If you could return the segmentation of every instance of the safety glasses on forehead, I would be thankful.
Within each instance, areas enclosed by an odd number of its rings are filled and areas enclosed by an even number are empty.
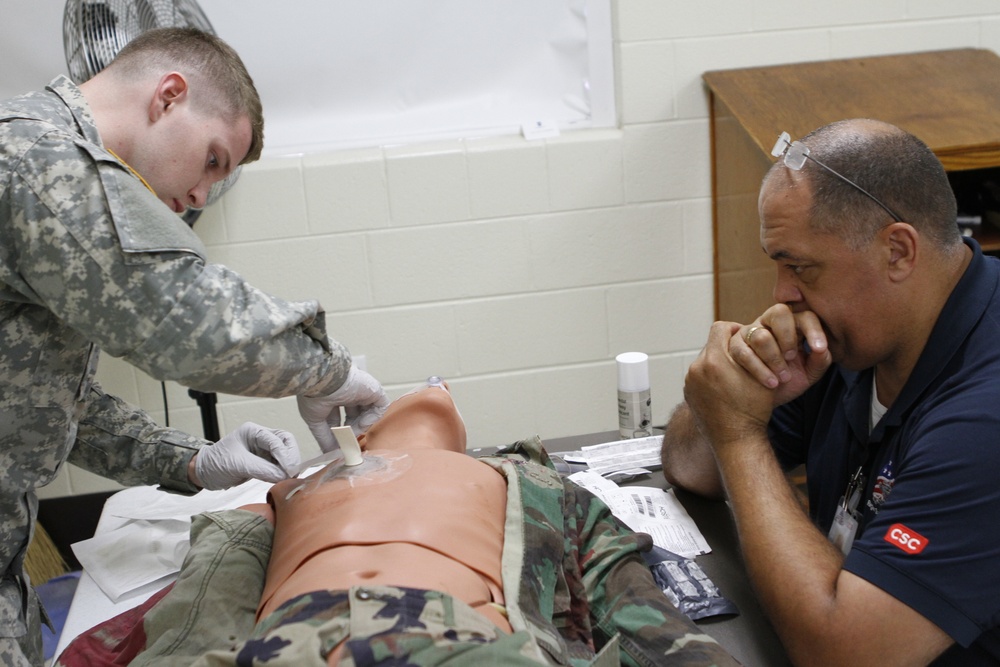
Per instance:
[[[810,149],[799,141],[790,142],[790,135],[786,132],[782,132],[774,146],[771,152],[772,156],[782,158],[784,165],[790,169],[797,171],[801,170],[807,158],[868,197],[888,213],[896,223],[903,221],[895,212],[873,195],[840,173],[810,155]]]

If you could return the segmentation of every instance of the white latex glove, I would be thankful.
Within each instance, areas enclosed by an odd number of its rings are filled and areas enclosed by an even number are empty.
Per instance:
[[[289,477],[287,470],[296,470],[300,463],[300,453],[294,436],[286,431],[266,428],[253,423],[247,422],[212,445],[200,449],[194,458],[194,482],[206,489],[214,490],[228,488],[254,478],[270,482],[277,482]]]
[[[330,429],[341,425],[341,408],[344,408],[345,423],[351,427],[355,435],[360,435],[373,425],[384,414],[390,402],[379,382],[367,372],[358,369],[352,365],[346,380],[338,390],[329,395],[316,397],[297,396],[299,413],[316,439],[323,452],[330,452],[338,447]]]

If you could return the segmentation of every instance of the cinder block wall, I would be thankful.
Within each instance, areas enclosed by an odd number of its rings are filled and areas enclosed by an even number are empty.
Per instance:
[[[650,353],[654,420],[661,424],[681,397],[683,374],[702,344],[713,313],[710,168],[707,95],[699,77],[707,70],[961,47],[1000,49],[1000,10],[993,0],[912,0],[813,2],[782,0],[614,0],[618,128],[581,131],[542,141],[505,137],[271,158],[245,168],[236,186],[196,223],[213,260],[233,267],[263,289],[291,299],[318,298],[327,310],[330,332],[366,360],[367,368],[397,397],[433,373],[448,378],[468,427],[470,447],[498,445],[537,433],[546,438],[617,428],[615,354],[636,349]],[[293,431],[308,457],[318,452],[291,399],[265,400],[220,396],[219,416],[223,433],[248,420]],[[104,358],[99,374],[104,387],[164,418],[160,384],[116,360]],[[103,479],[71,467],[40,494],[49,497],[115,488]],[[182,387],[168,385],[171,424],[201,433],[200,412]]]

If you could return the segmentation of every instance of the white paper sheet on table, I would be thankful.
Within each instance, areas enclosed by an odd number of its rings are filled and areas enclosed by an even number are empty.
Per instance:
[[[189,521],[179,520],[135,520],[116,530],[73,544],[73,551],[81,565],[87,570],[104,593],[114,602],[118,602],[122,596],[138,588],[176,572],[189,548]]]
[[[648,472],[648,469],[661,468],[660,452],[663,436],[656,435],[585,446],[578,452],[563,454],[565,460],[586,463],[590,470],[606,476],[620,473],[633,475]]]
[[[234,508],[247,504],[265,502],[270,483],[251,480],[230,489],[218,491],[204,490],[190,496],[169,493],[152,486],[128,488],[114,495],[106,503],[104,514],[123,519],[122,525],[72,545],[75,556],[109,599],[117,603],[123,596],[148,584],[178,572],[189,547],[189,533],[192,516],[202,512]]]
[[[593,493],[606,503],[614,515],[633,530],[650,534],[655,545],[685,557],[692,558],[698,555],[710,553],[711,549],[698,527],[671,490],[665,491],[659,488],[634,486],[622,487],[591,469],[571,474],[568,478]]]
[[[267,491],[273,484],[257,480],[251,480],[226,490],[203,490],[191,496],[167,492],[154,487],[137,487],[124,490],[113,496],[114,503],[110,503],[104,510],[112,515],[132,519],[144,519],[148,520],[189,518],[201,512],[237,507],[244,504],[264,502]]]

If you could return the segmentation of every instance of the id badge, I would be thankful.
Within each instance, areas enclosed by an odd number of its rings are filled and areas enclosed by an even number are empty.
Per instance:
[[[827,538],[836,546],[840,549],[845,556],[849,553],[858,530],[858,521],[855,517],[852,511],[845,507],[843,502],[838,504],[836,513]]]

